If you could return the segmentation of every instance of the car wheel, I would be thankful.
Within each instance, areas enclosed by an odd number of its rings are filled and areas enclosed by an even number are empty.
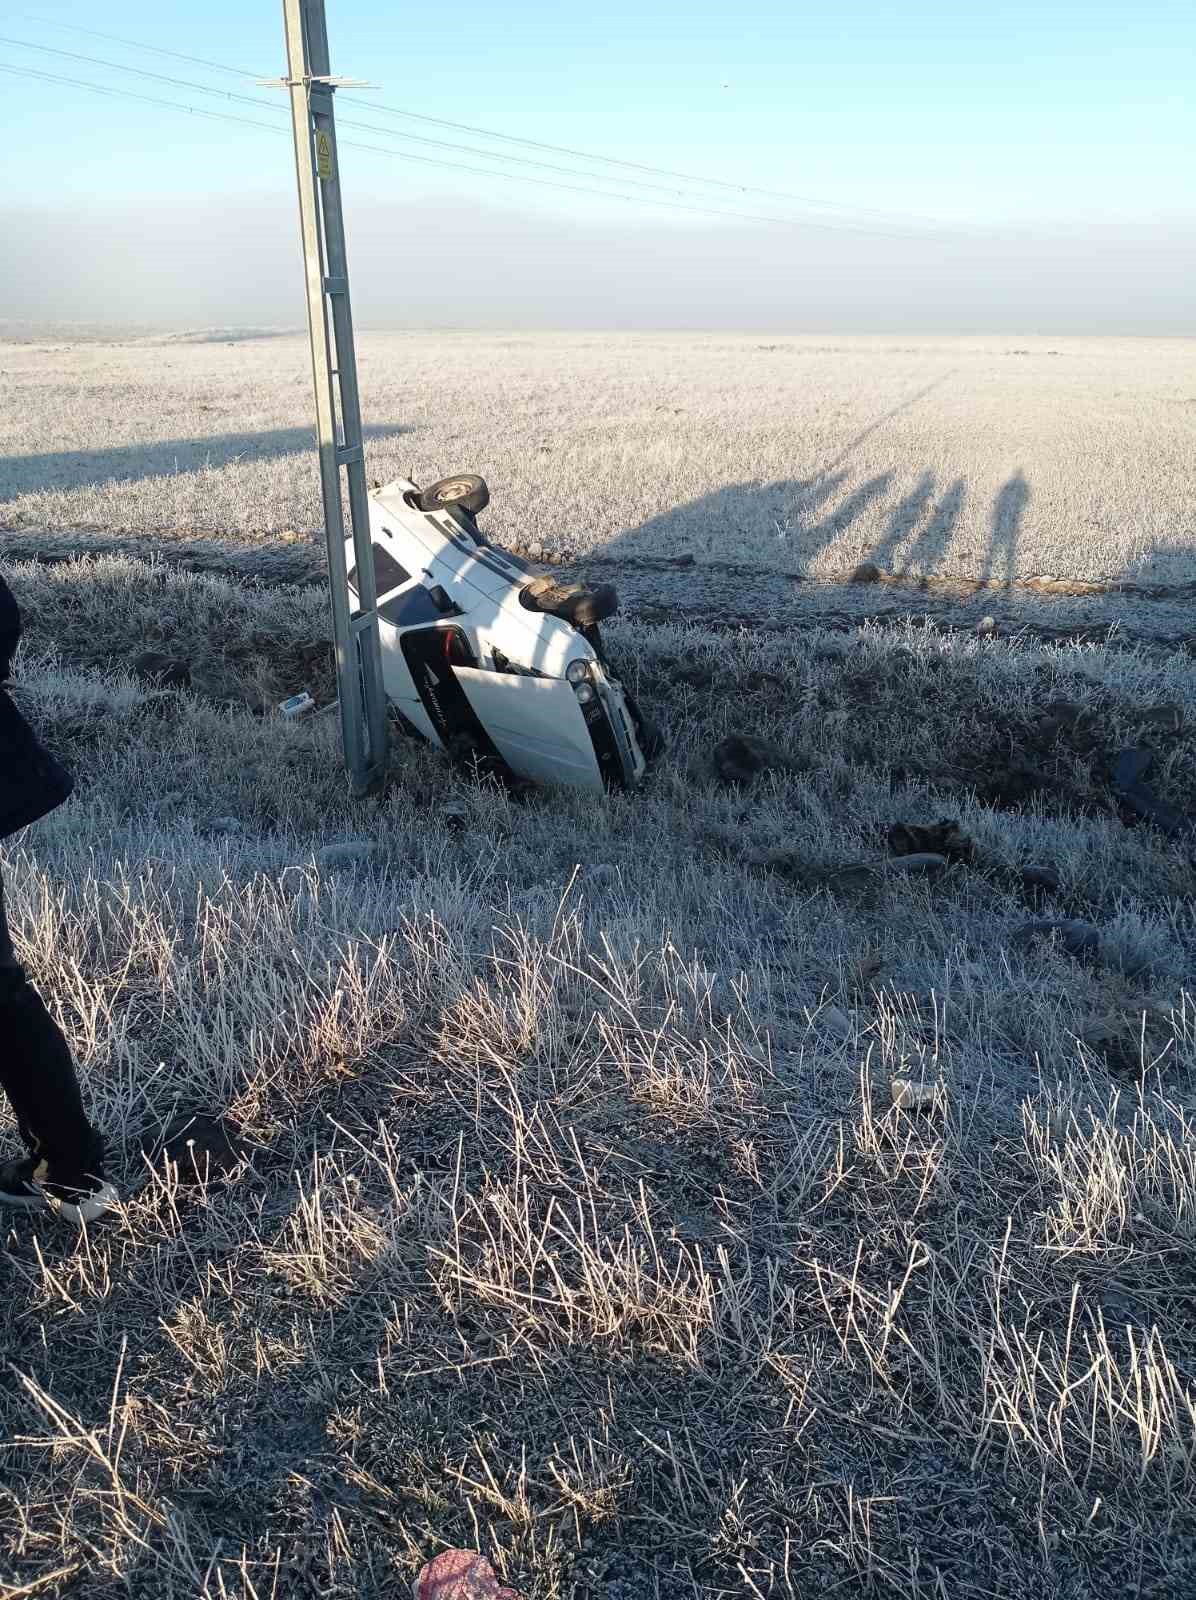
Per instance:
[[[432,484],[428,487],[419,491],[415,498],[420,509],[428,513],[455,507],[476,516],[489,504],[489,491],[485,480],[481,476],[470,474],[455,474]]]

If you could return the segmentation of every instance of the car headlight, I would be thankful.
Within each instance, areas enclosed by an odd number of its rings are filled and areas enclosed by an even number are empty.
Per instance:
[[[585,682],[590,676],[590,663],[585,658],[575,658],[569,662],[565,670],[565,675],[568,682],[575,687]]]
[[[585,705],[593,701],[596,697],[596,690],[592,684],[582,681],[574,685],[576,697],[580,705]]]

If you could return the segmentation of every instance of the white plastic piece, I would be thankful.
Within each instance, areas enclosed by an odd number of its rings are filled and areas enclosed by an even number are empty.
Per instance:
[[[294,720],[306,714],[314,709],[315,703],[309,692],[303,691],[281,702],[278,708],[279,713],[285,720]]]
[[[918,1082],[909,1078],[893,1077],[890,1085],[892,1101],[895,1107],[906,1110],[926,1109],[934,1105],[935,1087],[932,1083]]]

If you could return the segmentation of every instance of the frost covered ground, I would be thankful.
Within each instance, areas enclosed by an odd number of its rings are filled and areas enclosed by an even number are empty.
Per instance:
[[[812,576],[838,576],[864,561],[916,576],[1115,578],[1139,573],[1158,583],[1196,580],[1196,362],[1192,340],[970,339],[932,340],[365,332],[358,342],[369,472],[382,480],[411,470],[423,482],[462,468],[481,472],[493,486],[495,535],[590,553],[697,556]],[[57,341],[0,343],[0,526],[266,537],[318,527],[318,488],[310,468],[311,390],[306,337],[146,336],[118,343]]]
[[[969,484],[945,542],[983,540],[1006,484],[1017,576],[1137,574],[1142,585],[1189,582],[1179,345],[983,343],[818,351],[810,341],[401,338],[362,339],[371,419],[412,431],[370,438],[375,472],[478,467],[495,486],[494,529],[617,573],[629,603],[611,646],[670,747],[642,793],[603,802],[548,792],[519,804],[398,740],[388,794],[364,808],[346,800],[330,717],[289,724],[262,712],[298,686],[333,692],[318,557],[301,537],[315,517],[305,356],[298,340],[6,348],[6,424],[21,448],[44,438],[41,466],[9,460],[3,566],[28,619],[17,692],[79,774],[77,797],[4,850],[9,910],[23,954],[72,1038],[127,1204],[87,1233],[19,1219],[0,1236],[0,1593],[142,1600],[391,1597],[444,1544],[479,1546],[533,1600],[846,1595],[1184,1599],[1196,1585],[1196,932],[1192,838],[1168,838],[1124,813],[1110,783],[1118,750],[1149,750],[1157,795],[1181,811],[1196,791],[1196,645],[1189,598],[935,592],[828,580],[867,558],[898,578],[958,478]],[[189,1111],[230,1119],[242,1142],[237,1162],[197,1187],[156,1157],[164,1128]],[[971,847],[929,877],[892,868],[888,826],[951,818]],[[770,740],[787,764],[741,785],[720,780],[713,751],[729,733]],[[1083,506],[1115,530],[1085,562],[1063,526]],[[130,670],[144,650],[187,663],[172,688]],[[789,530],[771,529],[762,484],[795,484]],[[1026,932],[1035,919],[1083,921],[1089,941]],[[903,501],[909,538],[877,549]]]

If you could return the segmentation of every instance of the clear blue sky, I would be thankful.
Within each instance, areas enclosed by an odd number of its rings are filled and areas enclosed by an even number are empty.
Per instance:
[[[370,79],[376,101],[636,160],[871,207],[956,218],[1142,221],[1193,215],[1196,6],[1193,0],[1019,0],[1010,4],[940,0],[711,4],[709,0],[609,1],[593,8],[567,0],[469,0],[439,5],[327,0],[334,71]],[[291,156],[285,139],[5,74],[0,113],[9,203],[60,206],[77,200],[291,193]],[[283,66],[281,6],[273,0],[113,0],[99,8],[64,0],[10,1],[0,33],[272,99],[268,92],[186,65],[26,19],[33,16],[80,24],[274,76]],[[344,151],[346,184],[413,201],[439,190],[576,216],[614,217],[616,205]],[[76,62],[0,44],[1,60],[250,116],[260,112]],[[370,118],[369,111],[340,101],[340,115]],[[438,130],[395,122],[393,128],[436,136]]]

